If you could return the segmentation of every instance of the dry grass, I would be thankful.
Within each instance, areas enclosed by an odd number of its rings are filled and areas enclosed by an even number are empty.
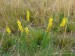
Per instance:
[[[75,2],[74,4],[75,0],[0,0],[0,24],[1,26],[4,22],[4,25],[8,23],[8,21],[13,20],[11,19],[15,20],[13,19],[18,19],[22,18],[25,19],[26,15],[26,10],[30,10],[31,11],[31,15],[34,21],[34,19],[42,19],[43,21],[50,17],[51,16],[55,15],[57,19],[59,16],[59,14],[64,13],[64,16],[67,16],[70,20],[71,21],[75,20],[74,17],[75,19],[74,15],[75,17]]]

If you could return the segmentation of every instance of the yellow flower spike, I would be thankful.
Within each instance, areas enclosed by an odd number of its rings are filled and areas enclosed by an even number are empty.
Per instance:
[[[19,30],[22,32],[23,32],[23,28],[20,21],[18,20],[17,22]]]
[[[6,27],[6,32],[10,34],[11,32],[10,28],[7,26]]]
[[[67,22],[67,18],[64,17],[61,22],[60,25],[60,27],[64,27],[65,26]]]
[[[28,35],[29,34],[29,30],[27,26],[25,29],[26,34]]]
[[[49,18],[49,21],[46,32],[49,32],[53,24],[53,19],[51,18]]]
[[[30,19],[30,13],[28,9],[27,14],[27,20],[29,23]]]
[[[21,25],[21,23],[19,19],[17,22],[18,25]]]

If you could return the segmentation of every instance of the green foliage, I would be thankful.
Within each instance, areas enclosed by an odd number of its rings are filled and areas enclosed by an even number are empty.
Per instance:
[[[67,24],[67,32],[74,32],[75,30],[75,24]]]
[[[1,45],[2,53],[7,53],[11,51],[11,49],[15,43],[15,39],[13,38],[11,37],[13,36],[6,36],[2,37],[4,38]]]

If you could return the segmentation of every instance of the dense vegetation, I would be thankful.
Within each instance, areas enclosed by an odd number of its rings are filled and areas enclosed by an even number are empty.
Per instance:
[[[75,56],[75,1],[73,0],[0,0],[0,56]]]

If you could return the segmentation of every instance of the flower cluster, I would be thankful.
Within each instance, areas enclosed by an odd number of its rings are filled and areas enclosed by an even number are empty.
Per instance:
[[[18,20],[17,22],[19,30],[22,32],[23,32],[23,28],[20,21]]]
[[[29,34],[29,30],[27,26],[25,29],[26,34],[28,35]]]
[[[47,30],[45,31],[49,32],[53,24],[53,19],[51,18],[49,18],[49,22],[47,28]]]
[[[60,27],[64,27],[65,26],[67,22],[67,18],[64,17],[62,20],[61,24],[60,22]]]
[[[11,32],[10,28],[7,26],[6,27],[6,32],[10,34]]]

